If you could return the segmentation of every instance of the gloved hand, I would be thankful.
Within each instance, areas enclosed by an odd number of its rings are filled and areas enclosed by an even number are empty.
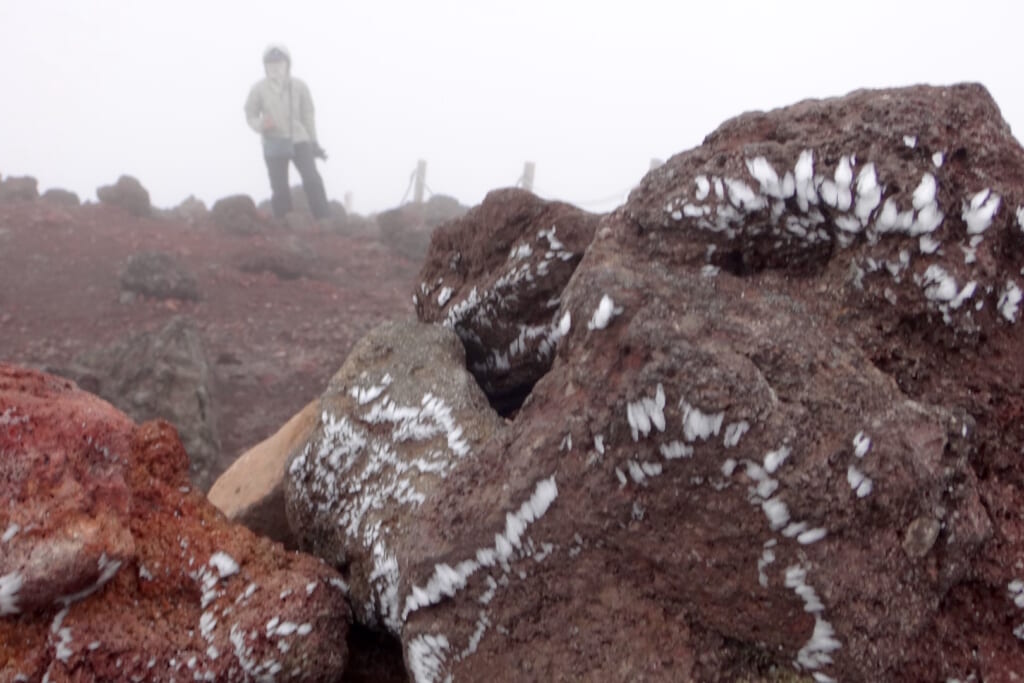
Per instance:
[[[327,153],[318,143],[314,142],[313,145],[313,154],[315,158],[318,158],[323,160],[327,160]]]

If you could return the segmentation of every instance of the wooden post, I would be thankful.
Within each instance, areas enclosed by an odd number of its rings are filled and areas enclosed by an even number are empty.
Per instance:
[[[424,194],[426,171],[426,160],[419,160],[417,164],[414,188],[414,202],[418,204],[422,203],[424,198]]]
[[[533,188],[535,171],[535,163],[530,161],[524,162],[524,167],[520,183],[521,187],[532,192]]]

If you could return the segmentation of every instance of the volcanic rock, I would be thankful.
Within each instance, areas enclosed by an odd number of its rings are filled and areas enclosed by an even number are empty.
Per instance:
[[[440,225],[463,216],[468,210],[453,198],[443,195],[433,195],[424,203],[410,203],[379,213],[376,218],[380,231],[382,241],[399,253],[409,258],[420,259],[426,254],[434,230]]]
[[[196,225],[201,223],[209,217],[210,213],[203,201],[191,195],[171,210],[171,214],[177,219],[189,225]]]
[[[37,186],[38,184],[36,179],[30,176],[14,177],[10,176],[0,181],[0,201],[13,201],[17,200],[26,201],[32,201],[39,197]]]
[[[129,257],[120,271],[119,278],[122,289],[132,292],[159,299],[200,300],[200,293],[196,279],[173,255],[163,252],[142,252]]]
[[[410,675],[419,680],[511,679],[616,681],[740,680],[792,674],[816,680],[1009,680],[1024,667],[1024,537],[1023,394],[1020,272],[1024,266],[1024,153],[982,86],[869,91],[740,116],[646,176],[624,206],[601,219],[594,239],[545,319],[559,331],[556,358],[509,425],[475,442],[463,458],[444,457],[445,474],[411,490],[406,477],[430,469],[393,454],[420,425],[414,400],[390,401],[387,378],[407,377],[408,371],[349,358],[348,381],[335,389],[346,400],[324,415],[322,433],[292,465],[288,497],[334,521],[334,528],[299,517],[305,544],[339,567],[374,565],[370,596],[353,588],[357,619],[380,622],[401,638]],[[444,248],[439,234],[433,246],[436,276],[423,278],[418,307],[458,307],[442,266],[459,274],[461,249]],[[527,245],[510,240],[490,240],[498,267]],[[390,431],[367,437],[368,417],[391,416]],[[548,225],[528,236],[557,254]],[[453,413],[443,431],[457,435],[470,415]],[[509,348],[504,340],[479,347],[482,359]],[[363,480],[392,484],[375,496],[357,486]],[[483,259],[467,259],[495,282]]]
[[[245,235],[264,232],[270,228],[270,222],[261,214],[257,210],[252,198],[247,195],[233,195],[216,201],[210,211],[210,218],[217,227],[229,233],[239,235]]]
[[[478,447],[501,428],[503,421],[491,410],[485,397],[465,367],[465,356],[458,338],[444,327],[406,321],[381,325],[359,341],[320,399],[317,422],[308,441],[293,456],[288,466],[285,494],[288,522],[300,545],[340,569],[350,588],[350,602],[361,623],[400,635],[405,587],[400,581],[407,564],[422,561],[423,552],[431,558],[448,531],[445,525],[421,518],[418,511],[423,502],[439,494],[455,506],[445,479],[466,460],[475,458]]]
[[[219,472],[220,445],[218,435],[217,410],[212,401],[213,376],[200,334],[193,321],[186,316],[176,316],[156,332],[134,334],[111,346],[79,353],[70,367],[60,372],[117,407],[138,422],[160,418],[175,425],[190,457],[190,474],[193,484],[204,491],[210,486]]]
[[[151,213],[151,207],[149,193],[136,178],[122,174],[114,185],[103,186],[97,189],[97,197],[103,203],[119,207],[138,217],[148,217]]]
[[[158,420],[137,427],[113,407],[57,378],[0,364],[0,499],[17,504],[0,506],[0,634],[0,680],[221,680],[339,680],[346,660],[347,610],[337,573],[313,558],[285,552],[280,546],[229,523],[187,482],[187,457],[171,426]]]
[[[561,294],[594,234],[599,217],[562,202],[547,202],[524,190],[506,189],[488,193],[482,204],[460,219],[443,226],[434,233],[414,298],[417,314],[421,321],[441,323],[455,331],[464,342],[470,369],[499,411],[506,414],[517,408],[537,380],[548,371],[560,333],[558,311]]]
[[[59,206],[70,207],[78,207],[81,203],[77,194],[67,190],[56,188],[51,188],[44,192],[41,197],[42,200]]]

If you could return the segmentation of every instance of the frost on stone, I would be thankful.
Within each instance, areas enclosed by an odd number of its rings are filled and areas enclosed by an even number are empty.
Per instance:
[[[723,441],[723,445],[727,448],[735,447],[739,442],[742,437],[750,428],[749,422],[744,420],[727,425]]]
[[[454,291],[451,287],[444,287],[439,293],[437,299],[437,305],[442,308],[446,305],[451,298]]]
[[[785,570],[785,585],[796,593],[804,601],[804,611],[815,615],[815,626],[811,636],[797,654],[797,664],[807,670],[816,670],[832,663],[831,653],[840,648],[842,643],[836,638],[831,624],[822,617],[824,606],[813,587],[808,584],[806,569],[799,565],[792,565]]]
[[[370,401],[359,418],[337,417],[324,411],[319,438],[309,443],[292,462],[288,475],[304,482],[298,489],[315,516],[334,526],[369,555],[372,565],[369,575],[370,601],[365,607],[368,619],[380,619],[393,634],[400,629],[399,565],[389,546],[390,527],[381,523],[378,510],[400,507],[415,508],[422,504],[431,488],[422,486],[421,478],[426,476],[445,478],[461,459],[471,456],[469,444],[450,407],[440,398],[427,392],[417,405],[401,405],[387,395],[370,392],[357,394]],[[410,441],[424,443],[415,459],[404,459],[394,448],[395,444]],[[380,425],[376,431],[368,431],[368,425]],[[379,437],[380,428],[389,433]]]
[[[17,603],[18,599],[18,594],[23,584],[23,578],[19,572],[13,572],[0,576],[0,617],[20,613],[20,610]]]
[[[976,235],[984,232],[991,224],[994,216],[1001,202],[1000,196],[992,193],[987,188],[973,195],[969,203],[965,201],[963,205],[961,215],[967,226],[967,234]]]
[[[869,478],[854,465],[851,464],[848,468],[847,475],[847,481],[851,488],[856,494],[858,498],[863,498],[869,495],[873,489],[873,481]]]
[[[230,555],[222,551],[218,551],[211,556],[209,560],[209,565],[216,569],[220,578],[226,578],[235,574],[239,571],[239,565]]]
[[[365,405],[379,398],[387,389],[392,382],[392,376],[387,372],[381,379],[379,384],[372,385],[368,387],[354,386],[349,390],[349,395],[356,400],[359,405]]]
[[[809,545],[823,539],[827,534],[827,529],[820,527],[817,528],[809,529],[798,534],[797,537],[797,542],[802,545]]]
[[[1015,323],[1017,319],[1019,305],[1022,299],[1022,292],[1019,286],[1013,280],[1008,280],[1005,285],[996,305],[1004,319],[1011,323]]]
[[[940,302],[950,302],[957,296],[959,290],[955,278],[949,274],[939,264],[932,264],[926,270],[921,281],[924,289],[925,296],[930,300]]]
[[[764,468],[767,473],[773,474],[784,461],[788,458],[791,453],[791,449],[784,446],[776,450],[767,453],[764,458]]]
[[[0,543],[7,543],[14,538],[14,537],[20,530],[20,526],[16,523],[10,523],[8,527],[2,535],[0,535]]]
[[[659,449],[664,458],[669,459],[690,458],[693,454],[694,450],[692,446],[678,441],[672,441],[672,442],[661,444]]]
[[[613,316],[621,312],[621,308],[616,308],[612,299],[607,294],[603,294],[601,299],[597,308],[587,326],[589,330],[602,330],[606,328]]]
[[[860,458],[864,457],[871,448],[871,438],[863,432],[859,432],[853,439],[853,444],[855,451],[855,455]]]
[[[446,654],[450,648],[449,642],[445,636],[439,635],[424,634],[416,637],[408,646],[408,657],[409,669],[415,683],[435,683],[446,680],[443,676],[446,665]]]
[[[654,397],[645,397],[638,401],[627,403],[626,409],[628,422],[633,440],[638,441],[641,436],[646,437],[651,431],[652,427],[664,432],[666,426],[664,417],[665,397],[663,385],[658,383]]]
[[[710,436],[719,434],[724,418],[724,412],[714,413],[704,413],[700,409],[689,404],[685,400],[681,400],[679,406],[683,414],[682,423],[685,439],[692,443],[698,439],[707,440]]]
[[[788,507],[785,503],[777,498],[772,498],[762,502],[762,508],[769,521],[772,530],[776,531],[786,526],[790,518]]]
[[[909,148],[915,148],[917,143],[917,137],[912,135],[904,135],[903,138],[904,145]]]
[[[117,572],[122,564],[121,560],[112,560],[107,557],[106,553],[102,553],[97,562],[97,568],[99,575],[95,582],[91,585],[82,590],[72,594],[59,597],[55,602],[64,606],[65,608],[90,596],[100,590],[104,585],[110,581]]]
[[[452,566],[446,563],[438,563],[425,586],[413,586],[404,602],[401,618],[404,622],[413,612],[453,596],[466,586],[468,578],[480,569],[498,564],[507,565],[514,552],[522,547],[524,534],[528,528],[545,514],[559,493],[553,476],[538,482],[531,497],[516,510],[507,513],[504,532],[495,535],[494,546],[479,549],[475,555]]]

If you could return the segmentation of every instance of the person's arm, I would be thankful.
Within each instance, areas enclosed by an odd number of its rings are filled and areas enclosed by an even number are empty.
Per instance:
[[[314,146],[318,146],[318,139],[315,124],[315,110],[310,90],[303,81],[301,90],[300,111],[300,120],[303,126],[310,137],[310,141]]]
[[[257,133],[263,133],[264,124],[262,114],[262,102],[258,85],[252,88],[245,103],[244,109],[248,125]]]

